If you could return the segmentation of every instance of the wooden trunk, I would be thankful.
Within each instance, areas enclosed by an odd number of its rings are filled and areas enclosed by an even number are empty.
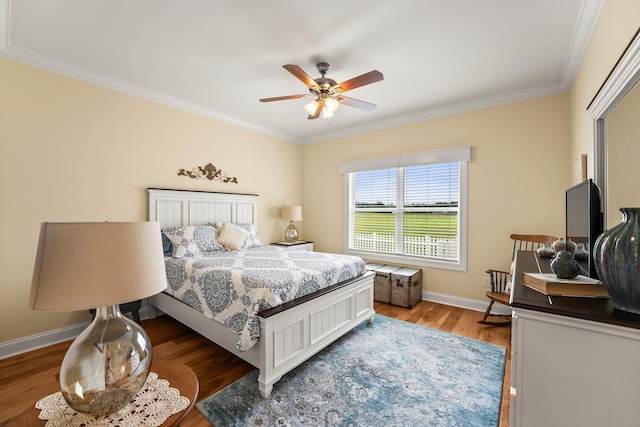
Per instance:
[[[422,285],[421,270],[406,268],[401,268],[391,273],[391,304],[407,308],[411,308],[419,302],[422,298]]]
[[[374,300],[380,302],[387,303],[391,303],[392,284],[391,273],[401,268],[400,267],[387,265],[384,265],[374,270],[375,275],[374,282]]]

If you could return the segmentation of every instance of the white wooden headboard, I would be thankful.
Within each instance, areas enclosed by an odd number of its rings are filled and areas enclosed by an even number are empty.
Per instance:
[[[257,221],[258,195],[190,191],[155,189],[147,189],[149,205],[148,217],[149,221],[160,221],[161,228],[184,225],[205,225],[217,222],[226,222],[252,224],[257,228]]]

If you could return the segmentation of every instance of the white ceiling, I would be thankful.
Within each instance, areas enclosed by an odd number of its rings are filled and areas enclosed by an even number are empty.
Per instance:
[[[570,90],[603,0],[326,0],[319,2],[296,0],[0,0],[0,55],[293,142],[310,143]],[[314,78],[319,77],[314,65],[322,59],[332,65],[326,76],[340,82],[376,69],[385,75],[383,81],[349,91],[346,95],[378,105],[371,113],[342,105],[332,119],[307,120],[303,99],[259,103],[259,98],[308,93],[305,85],[281,67],[285,64],[297,64]]]

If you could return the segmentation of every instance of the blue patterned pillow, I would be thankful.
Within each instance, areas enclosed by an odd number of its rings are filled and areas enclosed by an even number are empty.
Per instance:
[[[171,243],[173,248],[170,254],[176,258],[201,256],[203,252],[214,252],[226,250],[224,247],[216,243],[216,239],[218,232],[213,226],[178,226],[163,229],[163,234],[167,236]]]
[[[162,238],[163,248],[163,252],[165,256],[172,256],[173,254],[173,245],[171,241],[163,231],[161,234]]]
[[[173,227],[162,230],[164,233],[172,243],[173,247],[173,252],[172,254],[175,258],[192,257],[202,256],[202,253],[193,239],[194,227],[188,226],[179,226],[177,227]]]
[[[194,226],[193,239],[198,247],[202,252],[212,252],[223,251],[226,249],[215,241],[218,235],[218,230],[211,226]]]
[[[256,230],[254,224],[236,224],[238,227],[242,228],[246,231],[248,235],[242,247],[242,250],[262,246],[261,241],[258,239]]]

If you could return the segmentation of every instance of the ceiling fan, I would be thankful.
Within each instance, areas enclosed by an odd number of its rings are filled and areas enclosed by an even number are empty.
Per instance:
[[[282,66],[288,71],[301,81],[308,86],[310,94],[292,95],[260,99],[259,102],[268,102],[301,98],[316,97],[313,101],[305,106],[305,108],[309,114],[307,119],[317,119],[322,112],[324,118],[332,117],[340,103],[366,111],[371,111],[376,108],[375,104],[349,97],[343,96],[342,93],[359,87],[383,80],[383,74],[376,70],[371,71],[338,84],[332,79],[324,77],[329,69],[329,64],[325,62],[320,62],[315,66],[322,77],[314,79],[310,76],[298,66],[289,64]]]

